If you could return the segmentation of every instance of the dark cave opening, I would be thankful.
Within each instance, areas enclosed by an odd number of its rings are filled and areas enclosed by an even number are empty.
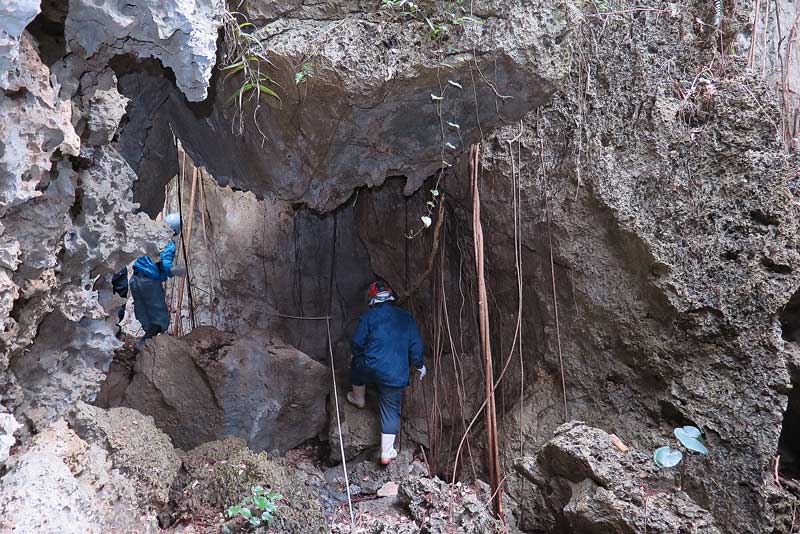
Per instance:
[[[782,332],[782,337],[785,341],[794,342],[800,340],[800,288],[792,296],[782,309],[779,316]]]
[[[782,477],[790,479],[800,479],[800,388],[795,384],[789,395],[788,403],[784,415],[778,447],[778,454],[780,455],[779,466],[779,472]]]

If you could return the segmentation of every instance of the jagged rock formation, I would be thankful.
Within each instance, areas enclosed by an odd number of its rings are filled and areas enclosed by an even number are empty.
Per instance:
[[[144,513],[139,509],[134,484],[117,470],[113,469],[107,453],[102,447],[82,441],[63,420],[59,420],[32,438],[6,465],[7,472],[0,481],[0,530],[28,534],[100,534],[112,531],[127,534],[158,533],[158,525],[152,513]],[[146,428],[140,428],[140,432],[145,436]]]
[[[516,465],[517,470],[535,485],[536,489],[530,501],[543,504],[539,514],[531,519],[539,524],[533,530],[545,532],[559,528],[578,533],[602,532],[608,534],[619,534],[645,531],[666,534],[678,531],[720,533],[711,514],[697,505],[688,495],[675,486],[678,469],[667,470],[656,467],[652,460],[652,455],[635,450],[621,451],[615,447],[609,434],[579,422],[572,422],[558,428],[555,437],[542,447],[535,458],[527,458]]]
[[[0,88],[7,89],[11,70],[16,68],[21,38],[26,27],[39,12],[39,6],[40,0],[9,0],[0,7]]]
[[[233,415],[220,400],[238,354],[230,347],[205,353],[185,340],[159,339],[175,355],[155,352],[157,368],[139,359],[143,391],[178,361],[172,407],[186,394],[202,394],[197,412],[182,406],[178,412],[148,398],[157,422],[197,429],[202,413],[211,429],[198,431],[184,447],[231,434],[281,449],[322,430],[329,375],[317,362],[328,362],[326,324],[274,317],[274,313],[333,316],[335,364],[341,370],[347,366],[347,337],[363,304],[363,288],[374,272],[390,279],[415,313],[431,348],[431,378],[408,392],[404,434],[427,447],[436,472],[444,472],[468,422],[482,402],[474,310],[469,172],[463,154],[470,142],[484,140],[481,185],[496,366],[511,362],[498,391],[506,472],[520,454],[533,455],[565,418],[580,417],[648,451],[675,425],[692,423],[705,429],[713,455],[687,475],[686,493],[710,511],[722,532],[762,532],[769,524],[790,524],[787,493],[773,485],[768,467],[778,450],[787,396],[799,382],[795,330],[798,277],[796,160],[784,152],[783,122],[776,94],[745,68],[751,3],[726,6],[721,32],[710,32],[711,2],[692,1],[658,9],[622,1],[611,12],[596,12],[597,5],[480,1],[471,8],[483,24],[462,23],[446,42],[430,40],[424,20],[362,3],[246,1],[242,9],[257,23],[273,64],[268,71],[281,86],[282,106],[245,104],[245,135],[229,134],[236,109],[224,105],[238,80],[211,79],[222,3],[166,2],[93,3],[73,0],[66,11],[46,1],[45,12],[23,33],[35,3],[5,3],[0,44],[0,108],[0,398],[3,404],[3,449],[15,427],[7,409],[31,431],[41,430],[81,400],[92,400],[115,349],[104,276],[142,253],[154,254],[167,235],[133,205],[132,188],[151,216],[161,210],[164,185],[177,171],[172,131],[180,137],[190,156],[220,184],[205,212],[214,243],[197,262],[198,272],[220,265],[199,317],[233,332],[246,333],[261,323],[311,357],[287,349],[314,379],[308,410],[281,412],[309,419],[285,442],[276,444],[249,425],[263,414],[252,412],[277,401],[259,389],[262,378],[230,390],[257,400]],[[577,492],[570,514],[553,514],[581,529],[597,528],[596,516],[602,491],[587,482]],[[509,488],[523,529],[550,528],[537,523],[529,479],[512,473]],[[434,240],[432,228],[409,241],[403,235],[419,228],[435,182],[446,199],[441,234]],[[481,475],[479,439],[472,437],[458,467],[461,476]],[[244,339],[238,348],[258,377],[264,351]],[[201,373],[197,362],[210,355],[232,364]],[[569,414],[562,412],[561,359]],[[450,15],[424,5],[440,23]],[[253,112],[269,142],[254,131]],[[357,431],[373,436],[370,418]],[[792,435],[796,421],[788,417],[784,430]],[[453,167],[438,175],[443,156]],[[781,453],[798,453],[783,439]],[[429,186],[409,197],[431,175]]]
[[[154,252],[165,233],[142,214],[134,214],[130,188],[136,177],[111,147],[79,152],[80,142],[71,122],[71,102],[60,98],[47,66],[38,58],[35,40],[26,33],[21,39],[19,55],[0,99],[3,154],[0,166],[3,174],[1,218],[4,255],[0,279],[2,286],[2,352],[0,368],[14,371],[2,373],[2,398],[18,408],[31,425],[44,425],[65,411],[76,399],[92,397],[118,343],[102,320],[105,316],[93,286],[92,273],[104,268],[111,270],[144,251]],[[33,343],[37,349],[26,353]]]
[[[568,52],[561,39],[566,30],[563,11],[547,2],[530,7],[524,2],[480,2],[473,7],[480,24],[464,22],[447,47],[428,43],[426,22],[380,11],[378,5],[347,2],[326,6],[251,1],[242,6],[246,13],[251,5],[257,18],[274,8],[280,15],[257,31],[274,66],[264,65],[282,99],[263,101],[259,110],[249,103],[245,106],[246,135],[229,134],[236,110],[226,102],[242,82],[237,77],[226,83],[221,75],[216,81],[214,101],[203,107],[187,107],[170,89],[170,84],[154,79],[127,96],[133,100],[132,121],[121,131],[120,142],[143,148],[148,165],[133,166],[146,183],[164,183],[173,173],[175,157],[161,150],[169,123],[182,140],[193,160],[207,167],[219,182],[261,194],[272,193],[285,200],[328,211],[342,204],[358,187],[381,185],[388,176],[401,175],[407,178],[406,194],[416,191],[422,181],[442,167],[442,150],[450,162],[481,134],[504,121],[517,121],[524,113],[546,101],[568,69]],[[160,206],[148,198],[159,193],[139,189],[136,193],[146,206]],[[295,76],[306,64],[312,73],[302,84],[295,83]],[[457,149],[443,149],[442,128],[449,129],[448,139]],[[123,153],[132,162],[142,159],[142,149]],[[437,19],[449,24],[450,14],[437,13]],[[256,130],[253,120],[257,121],[268,142]],[[446,126],[447,121],[460,125],[460,131]],[[196,128],[200,116],[206,128]]]
[[[327,421],[325,402],[328,391],[328,369],[290,346],[263,336],[232,336],[205,326],[180,339],[162,335],[149,342],[137,361],[130,384],[125,390],[123,398],[116,401],[155,418],[156,425],[170,435],[176,446],[187,450],[206,442],[228,437],[241,437],[253,450],[286,451],[321,433]]]
[[[154,57],[173,71],[177,85],[189,101],[201,101],[206,98],[213,67],[216,63],[216,46],[217,34],[222,22],[223,0],[205,1],[164,2],[157,0],[145,0],[121,3],[107,2],[98,3],[84,0],[71,0],[65,24],[65,36],[68,53],[76,54],[92,64],[103,66],[117,55],[132,54],[141,59]]]
[[[70,425],[73,431],[85,441],[102,447],[107,451],[113,467],[136,482],[136,492],[140,506],[143,510],[152,507],[157,508],[167,503],[171,487],[176,477],[181,461],[168,436],[156,427],[153,418],[128,408],[114,408],[106,410],[78,402],[74,411],[70,415]]]

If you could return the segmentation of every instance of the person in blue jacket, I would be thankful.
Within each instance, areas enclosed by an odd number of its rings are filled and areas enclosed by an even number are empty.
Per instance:
[[[176,251],[175,240],[171,240],[160,253],[159,261],[155,262],[148,256],[143,256],[137,259],[133,266],[133,273],[129,285],[133,299],[135,317],[140,323],[144,331],[144,335],[137,343],[135,347],[137,351],[142,349],[147,340],[167,330],[170,324],[170,316],[166,301],[163,284],[168,278],[182,275],[182,270],[173,267]],[[174,237],[181,232],[181,221],[179,213],[170,213],[165,218],[165,223],[172,228]]]
[[[418,371],[420,381],[426,374],[423,343],[416,323],[410,313],[394,305],[395,295],[386,282],[381,280],[370,284],[368,295],[370,309],[361,317],[356,331],[351,341],[352,358],[351,367],[351,381],[352,389],[347,395],[347,401],[360,408],[364,408],[366,384],[376,385],[378,394],[381,423],[381,463],[387,465],[398,455],[394,447],[394,440],[399,430],[402,399],[404,388],[409,385],[410,361]]]

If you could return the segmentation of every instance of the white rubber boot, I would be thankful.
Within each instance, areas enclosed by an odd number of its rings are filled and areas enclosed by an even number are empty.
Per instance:
[[[381,434],[381,464],[385,465],[389,465],[392,459],[396,458],[398,454],[394,447],[395,435],[391,434]]]
[[[352,386],[352,391],[348,392],[346,397],[348,401],[355,406],[362,409],[365,407],[365,392],[366,386],[356,386]]]

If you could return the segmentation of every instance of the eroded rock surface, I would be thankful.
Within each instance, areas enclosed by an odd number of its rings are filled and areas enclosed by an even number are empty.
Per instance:
[[[156,427],[152,417],[146,416],[132,409],[119,407],[107,410],[79,402],[70,417],[70,426],[83,440],[96,445],[105,448],[114,468],[118,470],[134,481],[139,504],[142,509],[150,508],[156,510],[167,503],[170,490],[180,465],[180,459],[173,446],[169,437]]]
[[[60,419],[35,436],[15,455],[6,464],[7,472],[0,481],[0,530],[24,534],[104,534],[110,532],[125,534],[157,533],[159,529],[155,517],[139,510],[133,483],[113,468],[105,450],[82,440]]]
[[[339,207],[358,187],[381,185],[389,175],[407,177],[406,194],[418,189],[424,179],[443,167],[442,154],[450,165],[479,135],[505,121],[514,121],[545,101],[555,90],[568,69],[568,47],[560,37],[567,31],[563,11],[552,3],[482,2],[474,6],[477,22],[452,24],[453,38],[445,44],[430,41],[427,22],[390,11],[381,11],[378,3],[347,2],[326,6],[304,1],[288,6],[279,1],[247,2],[253,11],[279,13],[278,17],[256,30],[274,66],[264,65],[281,100],[262,95],[258,111],[254,100],[245,103],[243,117],[237,119],[235,106],[224,104],[243,82],[238,76],[224,83],[222,75],[216,80],[214,108],[189,109],[177,99],[164,93],[158,80],[152,80],[157,97],[151,99],[125,94],[144,107],[139,120],[156,125],[152,130],[132,121],[121,133],[121,143],[130,134],[142,146],[147,159],[167,160],[159,166],[144,166],[139,175],[148,182],[164,183],[175,157],[161,153],[159,144],[168,120],[195,161],[207,167],[218,181],[261,194],[270,192],[282,199],[327,211]],[[246,134],[213,135],[209,132],[236,132],[239,119],[245,121]],[[459,16],[436,12],[430,16],[444,24]],[[305,68],[310,73],[301,84],[294,77]],[[142,150],[125,154],[131,162],[140,158]],[[204,117],[204,128],[197,128],[197,113]],[[444,148],[446,142],[451,142],[455,149]],[[259,134],[253,120],[268,139]],[[440,139],[444,127],[448,139]],[[136,191],[144,198],[151,193]],[[447,121],[461,128],[447,127]]]
[[[326,423],[325,401],[328,391],[328,373],[325,367],[292,347],[259,335],[237,337],[206,327],[197,329],[183,338],[160,336],[150,341],[137,360],[132,381],[125,392],[124,404],[154,417],[157,425],[171,436],[177,447],[186,449],[227,436],[243,438],[253,450],[287,450],[318,434]]]
[[[222,1],[174,1],[144,0],[136,2],[95,2],[84,0],[71,0],[66,22],[65,35],[69,51],[79,54],[94,64],[103,64],[115,56],[130,53],[142,59],[152,57],[157,58],[174,72],[177,85],[190,101],[200,101],[206,98],[211,73],[216,61],[216,42],[224,8]]]
[[[6,89],[9,80],[10,70],[17,68],[16,61],[19,53],[20,41],[26,26],[30,23],[39,12],[39,5],[41,0],[10,0],[5,2],[0,7],[0,89]]]
[[[516,468],[538,488],[540,498],[547,502],[547,507],[541,510],[540,525],[557,525],[577,534],[589,533],[626,534],[645,531],[666,534],[678,531],[720,533],[711,514],[697,505],[687,494],[675,487],[677,469],[667,470],[656,467],[650,454],[631,449],[624,453],[614,446],[610,434],[580,422],[571,422],[558,428],[555,437],[544,445],[535,458],[528,458],[517,464]],[[556,514],[555,522],[549,522],[548,514]]]

